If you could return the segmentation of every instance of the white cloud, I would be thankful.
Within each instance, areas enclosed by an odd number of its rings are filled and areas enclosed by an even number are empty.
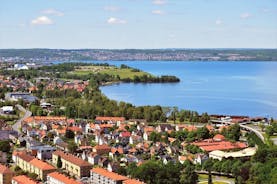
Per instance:
[[[30,24],[37,25],[48,25],[53,24],[53,21],[49,18],[45,16],[41,16],[39,17],[38,17],[30,22],[32,23]]]
[[[120,7],[114,6],[106,6],[105,5],[104,10],[107,11],[115,12],[120,10]]]
[[[128,22],[125,20],[113,17],[110,17],[107,21],[108,24],[125,24]]]
[[[156,5],[162,5],[166,4],[166,0],[153,0],[152,3]]]
[[[161,10],[154,10],[153,9],[152,14],[161,15],[165,13]]]
[[[240,15],[240,18],[245,19],[250,18],[252,15],[249,13],[244,13]]]
[[[223,23],[221,19],[217,19],[215,22],[216,25],[221,25]]]
[[[41,13],[49,15],[59,16],[63,16],[65,14],[63,12],[53,9],[47,9],[42,11],[41,12]]]
[[[264,8],[261,10],[265,13],[271,12],[270,11],[270,9],[266,8]]]

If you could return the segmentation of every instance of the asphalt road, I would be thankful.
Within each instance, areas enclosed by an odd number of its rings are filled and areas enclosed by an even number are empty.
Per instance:
[[[18,132],[20,132],[20,130],[19,130],[21,126],[21,122],[25,119],[31,116],[32,114],[31,112],[27,110],[23,107],[20,105],[16,105],[16,106],[20,111],[24,113],[24,116],[18,120],[16,122],[12,127],[13,129],[14,130]]]

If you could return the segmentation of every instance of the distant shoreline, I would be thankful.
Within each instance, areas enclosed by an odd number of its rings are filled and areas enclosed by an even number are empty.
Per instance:
[[[277,49],[121,49],[123,50],[117,49],[112,50],[108,49],[74,49],[70,50],[60,49],[0,49],[0,62],[37,62],[47,62],[60,61],[64,62],[75,61],[86,61],[90,60],[97,61],[183,61],[181,62],[188,61],[272,61],[277,62]]]

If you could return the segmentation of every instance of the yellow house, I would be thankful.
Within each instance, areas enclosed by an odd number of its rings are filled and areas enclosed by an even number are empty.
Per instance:
[[[56,167],[58,162],[58,157],[60,156],[62,164],[62,168],[63,168],[68,171],[71,175],[74,175],[78,177],[79,178],[85,177],[89,177],[90,175],[90,170],[92,167],[92,165],[86,161],[78,157],[68,153],[63,152],[63,151],[58,150],[52,153],[52,160],[54,165],[55,163]]]
[[[28,172],[37,174],[39,179],[44,180],[48,179],[47,178],[47,174],[48,174],[55,171],[56,169],[55,167],[47,163],[27,154],[26,152],[22,151],[20,152],[16,151],[13,153],[13,157],[12,157],[15,164],[23,170]]]
[[[12,178],[14,174],[9,168],[1,164],[0,165],[0,184],[10,184],[12,180]]]

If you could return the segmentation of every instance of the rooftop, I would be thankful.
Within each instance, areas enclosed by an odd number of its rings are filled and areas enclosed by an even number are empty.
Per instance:
[[[54,170],[55,168],[55,167],[47,163],[42,161],[35,158],[34,159],[30,161],[30,165],[31,164],[36,167],[42,170]]]
[[[94,120],[99,121],[125,121],[125,118],[123,117],[99,117],[101,116],[95,118],[97,119]]]
[[[78,157],[68,153],[63,152],[63,151],[58,150],[54,152],[53,151],[53,155],[57,155],[61,157],[63,159],[68,161],[69,162],[70,162],[75,165],[80,166],[92,166],[91,164],[85,161]]]
[[[81,184],[81,182],[75,181],[75,180],[68,177],[64,175],[57,172],[53,172],[47,175],[53,178],[55,178],[55,179],[63,182],[63,184]]]
[[[16,176],[11,179],[15,181],[19,184],[39,184],[30,178],[24,175],[18,175],[20,176]]]
[[[144,184],[144,183],[138,180],[133,179],[129,179],[124,181],[123,180],[123,184]]]
[[[9,168],[1,164],[0,165],[0,173],[3,174],[13,173]]]
[[[113,172],[111,172],[105,169],[101,168],[94,168],[90,170],[92,171],[90,172],[96,173],[103,176],[111,179],[117,181],[123,181],[129,179],[126,177]]]

